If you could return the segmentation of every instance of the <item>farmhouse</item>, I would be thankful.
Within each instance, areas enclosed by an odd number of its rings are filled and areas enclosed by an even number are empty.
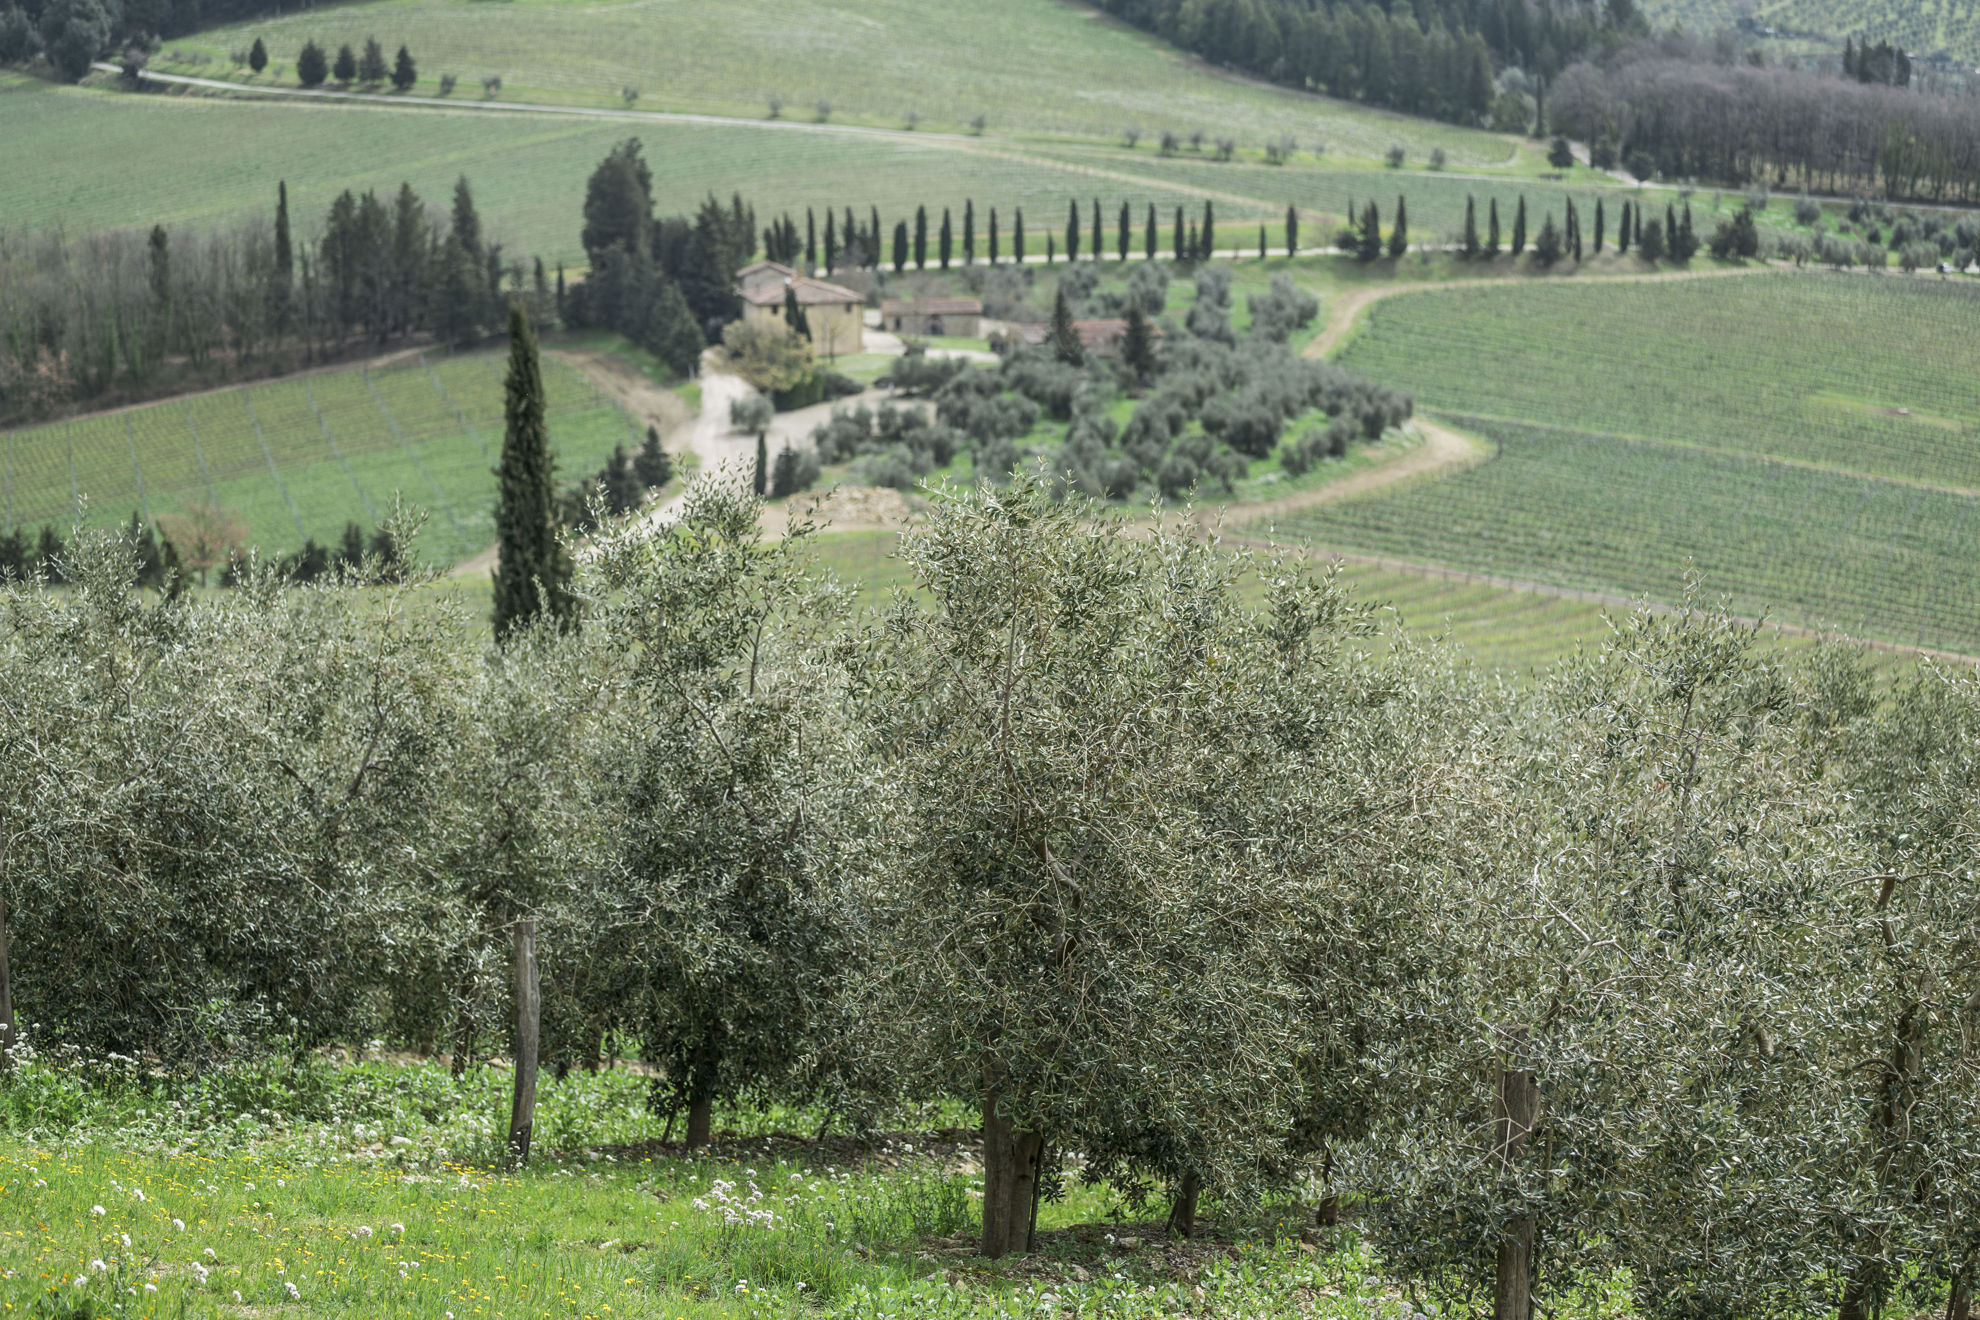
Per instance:
[[[924,298],[912,300],[890,300],[883,302],[881,310],[881,327],[896,334],[974,338],[979,337],[983,306],[979,300],[972,298]]]
[[[766,261],[747,266],[737,274],[737,291],[744,305],[744,320],[751,325],[783,323],[788,292],[794,292],[809,325],[814,349],[827,357],[863,351],[864,296],[854,291],[828,282],[807,277],[786,266]]]

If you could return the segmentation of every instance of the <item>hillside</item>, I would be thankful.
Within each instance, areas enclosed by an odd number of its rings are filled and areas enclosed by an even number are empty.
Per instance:
[[[1643,0],[1640,7],[1659,31],[1675,24],[1698,36],[1733,25],[1744,16],[1786,32],[1825,37],[1839,49],[1845,37],[1855,35],[1877,42],[1889,42],[1916,54],[1928,55],[1944,50],[1960,61],[1980,61],[1980,7],[1971,0]]]

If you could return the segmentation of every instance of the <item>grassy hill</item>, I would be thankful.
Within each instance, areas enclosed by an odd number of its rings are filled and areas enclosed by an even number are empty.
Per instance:
[[[1972,290],[1931,279],[1758,276],[1629,286],[1553,284],[1500,289],[1470,288],[1403,296],[1381,305],[1342,359],[1497,443],[1498,459],[1450,479],[1306,513],[1294,525],[1323,544],[1579,588],[1672,600],[1689,565],[1749,614],[1771,609],[1785,622],[1846,629],[1886,640],[1980,653],[1980,627],[1969,606],[1980,592],[1980,444],[1980,350],[1959,330],[1980,308]]]
[[[1762,24],[1798,34],[1803,33],[1830,38],[1838,55],[1845,36],[1867,36],[1872,42],[1887,41],[1915,53],[1928,55],[1945,49],[1962,62],[1980,60],[1980,7],[1971,0],[1643,0],[1641,8],[1659,31],[1677,23],[1693,35],[1733,26],[1741,17],[1750,17]]]
[[[249,525],[251,542],[270,554],[297,550],[307,537],[333,545],[349,519],[369,527],[390,509],[395,493],[431,514],[419,546],[424,560],[446,565],[493,543],[494,469],[502,436],[502,358],[492,353],[398,364],[382,370],[349,369],[222,391],[0,435],[0,493],[7,527],[68,526],[81,506],[95,519],[124,520],[136,509],[147,518],[210,502],[240,515]],[[550,435],[566,476],[593,471],[631,433],[625,416],[572,369],[546,356]]]

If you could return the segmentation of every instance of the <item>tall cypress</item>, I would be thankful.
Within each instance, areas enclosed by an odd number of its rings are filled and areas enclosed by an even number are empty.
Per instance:
[[[1013,238],[1013,250],[1014,260],[1018,265],[1023,265],[1025,260],[1025,234],[1022,207],[1017,207],[1014,213]]]
[[[1360,261],[1371,262],[1378,258],[1382,251],[1379,211],[1377,204],[1371,200],[1364,209],[1356,256]]]
[[[1184,210],[1179,204],[1176,209],[1174,221],[1174,238],[1175,260],[1180,263],[1188,260],[1192,249],[1186,245],[1186,235]]]
[[[1527,220],[1525,200],[1523,194],[1519,198],[1512,232],[1511,255],[1516,258],[1523,254],[1526,242]]]
[[[505,382],[505,435],[498,472],[499,493],[496,517],[499,557],[494,576],[494,629],[498,642],[543,616],[563,628],[575,619],[576,601],[570,590],[571,564],[554,526],[555,475],[545,422],[545,392],[535,334],[520,300],[511,303],[509,319],[510,360]]]
[[[1157,259],[1158,247],[1157,219],[1155,205],[1151,202],[1148,206],[1146,217],[1145,248],[1145,259],[1152,262]]]
[[[876,205],[871,208],[870,223],[870,262],[873,269],[879,269],[883,262],[882,249],[882,233],[881,219]]]
[[[1577,265],[1582,261],[1583,256],[1582,239],[1577,208],[1570,197],[1566,202],[1566,224],[1568,249]]]
[[[962,253],[964,265],[973,265],[975,257],[975,225],[972,199],[966,199],[962,238]]]
[[[938,258],[941,269],[945,270],[949,268],[952,256],[953,236],[950,210],[945,207],[943,211],[938,243]]]
[[[896,274],[905,271],[909,257],[909,240],[907,223],[903,220],[896,223],[893,240],[893,262]]]
[[[1259,258],[1261,262],[1266,260],[1268,255],[1268,240],[1266,227],[1262,222],[1259,226],[1258,242]]]
[[[837,258],[836,214],[828,207],[823,242],[824,269],[828,274],[835,267]]]
[[[1603,200],[1598,196],[1595,207],[1594,220],[1594,232],[1592,249],[1593,253],[1599,255],[1603,248],[1605,236],[1605,214]]]
[[[997,265],[1000,256],[999,227],[996,209],[992,207],[989,213],[988,240],[988,261],[990,265]]]
[[[1485,253],[1488,258],[1495,258],[1499,254],[1501,243],[1501,228],[1495,197],[1488,202],[1488,226]]]
[[[1667,250],[1676,256],[1680,250],[1678,246],[1679,231],[1674,207],[1667,204],[1664,232],[1666,239]]]
[[[1213,202],[1206,198],[1204,205],[1204,212],[1199,241],[1201,256],[1207,260],[1213,255],[1215,248]]]
[[[1479,255],[1481,250],[1478,232],[1474,196],[1468,196],[1465,217],[1461,255],[1466,259],[1474,259]]]
[[[1098,262],[1104,260],[1104,233],[1102,222],[1100,201],[1096,196],[1092,202],[1091,219],[1091,246],[1092,260]]]
[[[278,182],[278,201],[274,232],[274,259],[277,278],[284,293],[292,282],[294,264],[288,199],[285,180]]]
[[[1132,217],[1130,204],[1124,200],[1120,207],[1118,222],[1118,252],[1120,261],[1124,263],[1129,259],[1132,240]]]
[[[918,206],[915,214],[913,259],[917,269],[926,270],[928,242],[928,220],[925,206]]]
[[[759,431],[756,440],[756,457],[753,480],[754,494],[760,499],[766,495],[768,487],[768,463],[766,434]]]
[[[480,221],[465,174],[458,177],[452,204],[452,233],[470,257],[479,263],[482,255]]]
[[[816,270],[818,266],[817,234],[814,210],[808,206],[807,211],[805,253],[805,261],[808,268]]]
[[[1298,241],[1299,225],[1297,210],[1294,206],[1289,205],[1286,212],[1285,229],[1287,253],[1289,257],[1297,256],[1299,247]]]
[[[1082,220],[1076,200],[1069,203],[1069,211],[1065,234],[1065,247],[1068,262],[1078,261],[1080,249]]]
[[[1634,210],[1633,227],[1633,240],[1640,249],[1643,242],[1644,232],[1643,205],[1639,202]]]
[[[1393,259],[1401,259],[1408,252],[1408,235],[1406,205],[1406,199],[1399,194],[1396,216],[1389,241],[1388,254]]]
[[[1631,203],[1624,201],[1620,215],[1617,237],[1618,254],[1627,254],[1632,243],[1632,210]]]

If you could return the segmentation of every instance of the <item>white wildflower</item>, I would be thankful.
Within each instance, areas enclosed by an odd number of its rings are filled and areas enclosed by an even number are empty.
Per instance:
[[[103,1206],[99,1204],[93,1205],[90,1213],[94,1217],[99,1217],[104,1216],[106,1212]]]

